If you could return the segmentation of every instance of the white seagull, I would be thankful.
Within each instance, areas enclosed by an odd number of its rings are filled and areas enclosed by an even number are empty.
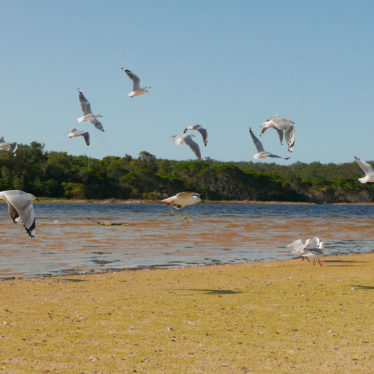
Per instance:
[[[32,200],[36,200],[36,197],[34,195],[18,190],[9,190],[0,192],[0,199],[4,199],[8,206],[8,210],[11,217],[14,223],[22,222],[27,232],[31,238],[35,238],[35,215]]]
[[[289,152],[292,152],[294,147],[295,142],[295,138],[294,123],[293,121],[281,118],[279,115],[274,115],[266,120],[262,125],[263,128],[260,134],[261,137],[265,131],[270,128],[274,128],[277,132],[279,136],[281,144],[283,144],[283,135],[284,135],[287,143]]]
[[[83,93],[80,89],[78,89],[79,93],[79,98],[83,114],[84,115],[76,119],[76,122],[80,123],[86,121],[87,121],[94,125],[97,129],[103,131],[104,133],[104,130],[102,124],[96,119],[103,116],[99,114],[94,114],[92,113],[90,104],[85,97]]]
[[[201,154],[199,146],[196,142],[191,139],[196,135],[191,134],[179,133],[180,134],[173,135],[174,139],[174,144],[179,145],[186,143],[191,149],[199,160],[201,160]]]
[[[146,86],[142,88],[140,88],[140,78],[135,74],[129,70],[122,67],[121,69],[125,71],[125,72],[132,81],[133,83],[132,91],[127,95],[131,98],[133,98],[134,96],[138,96],[147,93],[151,86]]]
[[[77,128],[73,128],[71,129],[70,129],[67,135],[70,138],[74,137],[83,136],[84,139],[88,147],[90,144],[90,136],[88,131],[80,130],[75,129]]]
[[[254,134],[251,129],[250,127],[249,130],[249,131],[252,138],[254,144],[257,150],[257,153],[252,156],[253,159],[265,158],[269,157],[274,158],[282,158],[286,160],[287,160],[291,157],[286,157],[286,158],[264,151],[263,145],[262,144],[259,140]]]
[[[202,125],[198,124],[190,124],[184,129],[183,133],[185,133],[189,130],[197,130],[201,135],[203,139],[204,144],[206,147],[208,140],[208,135],[207,131]]]
[[[374,182],[374,171],[373,167],[369,164],[361,160],[357,157],[356,156],[354,157],[357,164],[358,164],[365,174],[365,176],[361,178],[358,178],[358,179],[361,183]]]
[[[160,202],[164,203],[164,207],[165,206],[171,205],[177,209],[181,209],[186,206],[196,204],[201,202],[201,199],[199,194],[194,192],[180,192],[175,195],[165,199],[164,199]],[[188,210],[184,218],[187,219],[189,216],[190,212]]]
[[[17,142],[5,142],[4,137],[0,137],[0,148],[3,149],[11,149],[11,152],[12,150],[14,156],[16,156],[16,153],[18,146]]]
[[[313,265],[314,267],[315,263],[316,258],[320,266],[322,266],[322,264],[319,259],[319,258],[323,256],[323,254],[324,242],[322,241],[317,237],[314,238],[310,240],[309,240],[308,244],[305,249],[305,254],[302,256],[305,257],[309,262],[309,258],[313,258]]]

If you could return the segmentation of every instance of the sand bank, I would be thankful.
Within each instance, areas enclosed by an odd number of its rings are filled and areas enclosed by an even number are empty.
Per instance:
[[[104,274],[24,280],[0,281],[0,371],[12,373],[40,372],[79,373],[149,373],[153,372],[170,373],[363,373],[374,372],[374,325],[373,321],[374,299],[374,254],[366,254],[324,258],[324,267],[319,267],[297,260],[161,270],[124,271]]]

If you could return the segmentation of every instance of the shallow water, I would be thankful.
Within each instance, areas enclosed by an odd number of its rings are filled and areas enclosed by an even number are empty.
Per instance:
[[[374,205],[339,205],[231,204],[201,204],[190,207],[191,219],[185,220],[180,212],[170,207],[165,207],[160,204],[65,204],[37,203],[35,207],[37,218],[36,239],[30,239],[20,224],[13,224],[10,219],[5,204],[0,204],[0,279],[49,276],[91,272],[99,272],[129,268],[175,267],[294,258],[285,246],[296,239],[318,236],[328,244],[325,254],[364,253],[374,251]]]

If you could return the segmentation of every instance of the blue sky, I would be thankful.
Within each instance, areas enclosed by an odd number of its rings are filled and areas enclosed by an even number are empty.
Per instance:
[[[352,162],[354,154],[365,160],[374,160],[374,124],[372,117],[374,90],[374,31],[372,20],[374,1],[223,1],[217,0],[161,1],[32,1],[0,1],[0,44],[2,48],[0,68],[1,135],[7,140],[27,144],[34,140],[45,144],[46,149],[98,157],[129,154],[135,157],[144,149],[160,158],[183,160],[195,158],[187,146],[174,146],[171,137],[190,123],[201,123],[208,129],[209,145],[204,148],[200,138],[195,138],[202,148],[202,156],[224,161],[246,161],[256,152],[247,132],[250,125],[258,135],[262,122],[276,113],[295,122],[296,142],[290,161],[278,161],[285,164],[295,162]],[[101,114],[105,133],[101,133],[88,123],[76,124],[75,119],[81,115],[77,87],[83,90],[95,113]],[[142,84],[152,86],[150,93],[131,99],[126,96],[131,89],[131,82],[121,69],[123,65],[140,76]],[[269,129],[261,139],[266,150],[282,155],[289,155],[285,145],[281,146],[275,131]],[[73,126],[91,131],[91,145],[87,148],[82,138],[68,139],[65,134]]]

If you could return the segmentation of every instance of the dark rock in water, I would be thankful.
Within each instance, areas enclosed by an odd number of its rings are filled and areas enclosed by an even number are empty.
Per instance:
[[[97,222],[98,225],[103,226],[126,226],[130,225],[128,223],[116,222]]]

